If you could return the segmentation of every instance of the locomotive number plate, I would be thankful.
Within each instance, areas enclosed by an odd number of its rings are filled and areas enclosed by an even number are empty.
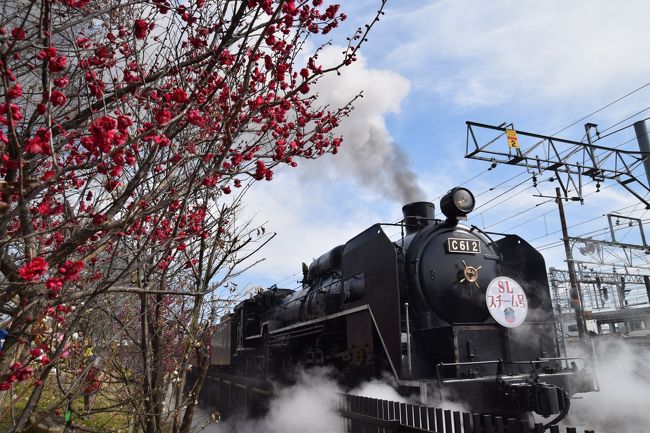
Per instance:
[[[480,253],[480,241],[475,239],[449,238],[447,242],[447,249],[449,253],[463,253],[476,254]]]

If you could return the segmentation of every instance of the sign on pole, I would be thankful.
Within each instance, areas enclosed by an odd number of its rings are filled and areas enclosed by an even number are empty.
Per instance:
[[[508,145],[511,148],[519,149],[519,144],[517,134],[515,130],[513,129],[507,129],[506,132],[507,139]]]

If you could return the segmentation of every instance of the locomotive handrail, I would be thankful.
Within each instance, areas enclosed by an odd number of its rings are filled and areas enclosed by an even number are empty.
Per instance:
[[[515,361],[494,360],[478,361],[457,362],[453,363],[438,363],[437,366],[463,366],[468,365],[491,364],[499,363],[506,364],[525,364],[536,363],[536,364],[553,361],[567,360],[585,360],[585,357],[553,357],[549,358],[538,358],[537,360]]]
[[[585,360],[585,358],[583,357],[551,357],[549,358],[538,358],[538,359],[540,362],[556,360],[574,360],[576,359],[581,360]]]
[[[553,357],[549,358],[538,358],[537,360],[515,361],[503,362],[510,364],[541,364],[546,362],[557,361],[561,361],[580,360],[586,364],[586,358],[580,357]]]
[[[579,360],[583,362],[583,369],[587,366],[586,358],[582,357],[552,357],[548,358],[538,358],[537,360],[515,361],[505,361],[500,359],[496,360],[477,361],[473,361],[449,363],[441,363],[436,364],[436,371],[438,383],[443,384],[446,380],[441,377],[440,372],[440,367],[466,366],[477,365],[498,364],[496,376],[499,377],[503,374],[500,373],[500,367],[504,364],[512,365],[541,364],[554,361],[564,361]],[[457,380],[453,378],[448,379],[449,380]]]
[[[436,375],[438,383],[441,385],[446,381],[441,377],[440,370],[441,367],[454,366],[476,365],[495,364],[503,364],[503,360],[491,360],[487,361],[470,361],[466,362],[446,363],[439,362],[436,366]],[[443,389],[440,389],[441,394]],[[453,380],[455,379],[450,379]]]
[[[472,365],[489,364],[500,363],[504,363],[507,361],[497,360],[490,360],[486,361],[469,361],[465,362],[447,363],[442,363],[442,362],[437,364],[437,367],[444,366],[453,366]]]

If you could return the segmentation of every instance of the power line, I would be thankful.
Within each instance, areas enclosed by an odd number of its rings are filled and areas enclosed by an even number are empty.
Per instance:
[[[602,107],[579,119],[562,129],[551,135],[552,137],[560,133],[581,122],[615,104],[637,92],[649,86],[650,86],[650,81],[624,95],[609,103]]]
[[[591,218],[568,226],[568,228],[573,228],[596,220],[601,218],[606,215],[604,214]],[[642,203],[636,203],[624,207],[617,210],[614,210],[608,213],[619,213],[624,211],[630,208],[638,208]],[[561,230],[557,230],[531,240],[529,241],[532,242],[561,232]],[[590,232],[579,235],[582,237],[596,232]],[[595,194],[597,192],[593,192],[587,195]],[[596,231],[608,230],[606,229],[600,229]],[[567,205],[572,203],[573,202],[568,202]],[[631,211],[634,212],[634,209]],[[606,187],[602,189],[606,189]]]
[[[526,174],[526,172],[522,172],[500,183],[495,186],[488,189],[476,195],[475,196],[475,197],[479,197],[498,188],[516,178]]]
[[[619,132],[631,127],[635,124],[630,124],[624,127],[605,135],[601,135],[610,129],[623,123],[650,109],[650,107],[647,107],[642,110],[620,121],[601,131],[600,131],[598,136],[593,142],[597,141]],[[650,117],[646,117],[645,119],[641,119],[640,121],[647,121]]]
[[[537,207],[542,204],[547,203],[547,202],[543,202],[525,210],[518,213],[508,218],[506,218],[496,223],[491,224],[489,227],[492,227],[500,223],[529,211]],[[510,228],[511,230],[521,226],[553,212],[553,210],[544,213],[536,216],[517,225]],[[641,203],[636,203],[611,212],[620,212],[629,208],[637,208],[643,204]],[[546,234],[530,240],[530,242],[544,238],[560,232],[560,229]],[[597,219],[602,216],[598,216],[590,219],[586,221],[569,226],[570,229],[577,226]],[[610,184],[601,189],[603,190],[614,186],[614,184]],[[587,197],[594,194],[599,191],[595,191],[583,196]],[[596,182],[592,180],[584,185],[587,185]],[[573,202],[569,202],[566,204],[570,204]]]
[[[601,234],[604,234],[610,231],[610,227],[605,227],[582,233],[575,237],[586,238]],[[536,248],[540,251],[550,249],[555,247],[561,245],[563,241],[559,240],[560,241],[554,241],[540,246]],[[583,223],[589,222],[601,217],[605,215],[601,215],[599,216],[582,222],[571,226],[574,227]],[[614,231],[629,230],[629,227],[625,226],[619,228],[615,228]],[[554,232],[536,239],[540,239],[548,236],[558,232]],[[650,221],[650,219],[643,220],[642,218],[641,222],[646,222]],[[533,242],[535,239],[530,241]]]
[[[600,228],[596,230],[590,231],[577,236],[575,237],[585,238],[589,238],[595,235],[603,234],[609,231],[609,227],[604,228]],[[554,248],[559,246],[563,244],[564,240],[557,240],[559,241],[554,241],[535,248],[539,251],[542,251]],[[622,230],[625,228],[615,229],[616,230]]]
[[[479,173],[459,184],[460,186],[464,186],[465,185],[473,180],[474,180],[488,172],[492,170],[492,167],[491,167]],[[432,203],[433,202],[438,202],[446,193],[446,192],[433,199]]]
[[[469,179],[461,183],[460,186],[466,185],[466,184],[479,177],[491,170],[492,170],[492,167],[491,167],[481,172]],[[444,194],[436,198],[439,200]]]
[[[532,207],[529,208],[519,212],[513,215],[503,219],[486,227],[486,229],[491,228],[503,222],[509,221],[511,219],[521,215],[535,209],[535,208],[553,201],[555,200],[551,199],[537,204]],[[508,229],[511,230],[524,224],[519,224],[519,225],[512,227]],[[535,218],[536,219],[539,217]]]
[[[510,231],[521,226],[529,223],[535,220],[545,216],[556,211],[556,209],[552,209],[548,211],[535,217],[525,221],[521,223],[514,226],[510,227]],[[536,205],[536,207],[540,205],[555,201],[552,199],[545,202],[539,203],[541,204]],[[542,236],[544,237],[548,236],[547,234],[546,236]],[[533,209],[535,208],[530,208]]]
[[[492,209],[508,200],[510,200],[524,192],[534,187],[533,185],[530,186],[518,192],[513,192],[518,188],[525,184],[529,179],[524,179],[523,181],[516,185],[509,191],[504,194],[512,193],[510,196],[505,197],[505,199],[485,209],[481,212],[477,214],[472,215],[473,218],[477,217]],[[492,203],[492,200],[488,200],[483,204],[475,208],[474,211],[478,210]]]

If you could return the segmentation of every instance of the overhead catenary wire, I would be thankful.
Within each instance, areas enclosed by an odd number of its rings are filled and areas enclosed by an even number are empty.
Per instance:
[[[570,124],[552,135],[554,136],[595,114],[602,111],[633,94],[649,86],[650,86],[650,82],[648,82],[598,109]],[[604,130],[604,132],[650,109],[650,107],[647,107],[631,115]],[[527,209],[502,220],[497,223],[490,224],[491,227],[528,211]],[[629,125],[623,128],[606,135],[608,136],[620,131],[628,128],[633,125]],[[620,147],[634,140],[635,139],[631,139],[615,147]],[[525,171],[519,174],[522,175],[527,173]],[[600,138],[604,138],[605,136],[600,135]],[[643,119],[644,121],[650,119],[650,118]],[[487,190],[490,191],[497,187]],[[484,212],[492,208],[492,207],[485,210]]]
[[[610,227],[609,226],[603,227],[590,231],[582,233],[574,237],[583,238],[590,238],[599,235],[608,233],[610,231]],[[563,241],[561,240],[557,240],[537,247],[538,251],[539,250],[549,249],[555,246],[561,245]],[[587,223],[599,218],[601,218],[605,215],[600,215],[598,216],[573,225],[570,227],[575,227],[582,224]],[[557,233],[559,232],[554,232],[547,235],[536,238],[530,241],[531,242]],[[630,227],[624,226],[626,227],[615,228],[614,231],[626,230]],[[646,220],[640,218],[642,223],[650,221],[650,219],[644,219]]]
[[[521,215],[537,208],[538,207],[548,203],[554,202],[554,199],[550,199],[539,203],[531,207],[513,215],[507,218],[505,218],[495,223],[493,223],[485,228],[491,228],[499,224]],[[513,226],[509,227],[509,230],[512,230],[526,224],[531,222],[550,213],[555,212],[555,209],[552,209],[544,213],[521,223]]]
[[[610,230],[609,226],[604,228],[600,228],[592,231],[586,232],[575,237],[584,238],[588,238],[596,235],[608,233]],[[537,251],[542,251],[551,249],[562,245],[564,240],[558,240],[536,247]],[[614,231],[619,231],[628,229],[628,227],[623,227],[619,228],[615,228]],[[643,222],[648,222],[650,219],[646,219],[648,220],[643,220]],[[597,238],[593,240],[598,240]]]
[[[476,218],[506,202],[511,200],[532,188],[538,189],[536,185],[532,185],[511,195],[505,196],[503,200],[489,207],[478,214],[474,214],[471,218]],[[554,201],[554,198],[534,205],[515,214],[509,216],[495,223],[490,224],[486,227],[492,227],[503,222],[530,211],[544,204]],[[484,192],[488,192],[497,189],[498,187],[511,180],[522,175],[526,174],[526,171],[519,174]],[[525,179],[513,188],[517,188],[525,184],[528,179]],[[475,209],[476,210],[493,202],[489,200],[482,205]],[[539,182],[551,181],[549,180],[543,180]],[[533,218],[533,220],[538,218],[540,216]],[[523,225],[524,224],[520,224],[516,227]]]
[[[474,180],[488,172],[492,170],[492,167],[489,168],[481,172],[461,183],[460,186],[465,185],[473,180]],[[438,196],[438,200],[439,199],[445,194]]]
[[[510,216],[499,221],[491,224],[486,227],[492,227],[535,209],[542,205],[556,201],[553,197],[551,199],[538,203],[530,207]],[[512,229],[519,227],[542,217],[549,214],[554,212],[555,208],[550,210],[518,224],[509,228]],[[585,185],[589,185],[590,183],[594,183],[594,181],[590,181]],[[542,238],[551,235],[549,234],[540,237]],[[630,207],[634,206],[638,206],[639,204],[634,205],[630,205]],[[553,233],[557,233],[561,231],[560,230],[553,232]],[[586,196],[593,194],[592,192]],[[610,186],[608,186],[602,189],[605,189]],[[601,218],[597,217],[593,219]]]
[[[566,228],[573,228],[596,220],[602,218],[606,214],[602,214],[595,217],[570,225]],[[643,203],[635,203],[619,209],[611,211],[610,213],[619,213],[627,210],[631,208],[637,208]],[[561,230],[556,230],[556,231],[531,239],[530,242],[533,242],[540,239],[556,234],[561,233]],[[582,237],[592,234],[598,231],[606,231],[607,229],[600,229],[593,232],[584,233],[579,236]],[[610,185],[602,189],[606,189],[614,185]],[[589,194],[587,196],[597,193],[593,192]],[[566,204],[572,203],[571,201]],[[634,209],[632,209],[633,213]]]
[[[585,116],[584,116],[567,126],[551,135],[552,137],[568,129],[598,113],[608,108],[624,99],[641,90],[649,86],[650,86],[650,82],[648,82],[629,92],[613,101],[594,111]]]
[[[598,113],[606,109],[646,87],[650,86],[650,81],[640,86],[633,90],[575,121],[551,135],[554,136],[564,131]],[[610,126],[601,132],[596,140],[602,139],[620,132],[633,126],[633,123],[603,136],[602,132],[608,131],[650,109],[650,106],[643,109]],[[488,227],[492,227],[528,212],[544,204],[554,201],[555,200],[548,200],[518,212],[489,225]],[[480,213],[472,215],[472,218],[482,217],[485,213],[494,208],[530,189],[530,187],[513,194],[507,194],[505,199],[485,209]],[[527,172],[522,172],[474,196],[477,197],[497,189],[501,186],[520,176],[527,174]],[[555,210],[551,210],[510,228],[516,228],[536,219],[543,217]],[[546,249],[560,245],[563,241],[559,241],[540,247],[540,249]],[[575,227],[595,220],[602,217],[600,216],[569,226]],[[484,174],[494,167],[491,167],[487,170],[482,172],[463,183],[463,185],[476,178]],[[618,148],[631,142],[636,138],[632,138],[616,146]],[[488,199],[485,203],[474,210],[477,210],[493,202]],[[542,239],[560,231],[556,231],[534,239]],[[634,205],[627,206],[616,212],[633,207],[638,207],[640,203]],[[608,229],[601,229],[593,233],[604,233]],[[514,186],[515,189],[522,185],[525,181]],[[601,189],[606,189],[614,185],[610,184]],[[599,191],[596,191],[584,196],[586,197]],[[647,121],[650,117],[641,120]],[[586,185],[594,182],[593,180]]]
[[[472,181],[492,170],[492,166],[483,171],[460,183],[461,184],[458,185],[463,186]],[[447,193],[443,193],[434,199],[433,202],[437,202]]]
[[[543,251],[555,248],[560,246],[563,244],[563,240],[558,240],[536,247],[539,251]],[[609,227],[602,228],[589,232],[584,233],[578,236],[581,237],[594,236],[607,233],[609,231]],[[619,213],[627,210],[633,207],[632,211],[642,205],[642,203],[635,203],[613,211],[609,213]],[[603,217],[605,215],[599,215],[597,216],[571,225],[567,228],[573,228],[593,221]],[[561,230],[557,230],[530,240],[528,241],[532,243],[536,241],[553,235],[561,232]],[[547,212],[518,225],[517,227],[526,223],[544,216],[554,211],[553,209]],[[610,184],[602,189],[610,188],[614,184]],[[595,190],[594,192],[587,194],[587,196],[597,193]],[[568,202],[567,204],[575,203],[573,202]]]
[[[587,119],[588,118],[604,110],[645,88],[650,86],[650,81],[633,90],[584,116],[573,122],[551,135],[552,137]],[[478,197],[496,189],[513,179],[526,174],[525,171],[514,176],[487,190],[475,195],[475,197]],[[640,111],[605,129],[604,132],[650,109],[650,106]],[[465,185],[488,172],[495,167],[491,167],[461,183],[461,185]],[[482,217],[487,210],[494,208],[493,206],[476,215]],[[628,143],[633,140],[629,140],[618,146],[621,146]],[[613,133],[606,135],[608,136],[620,131],[614,131]],[[441,196],[437,197],[436,201],[443,197]],[[631,125],[621,129],[621,130],[625,129],[631,126]],[[499,223],[495,223],[491,225],[492,227]],[[649,118],[643,119],[648,121]],[[483,206],[479,206],[476,210]],[[599,137],[604,139],[604,136]],[[490,202],[491,201],[487,201],[486,204]],[[516,215],[522,214],[521,212]],[[509,218],[515,217],[514,215]]]
[[[513,176],[492,187],[482,192],[475,195],[475,197],[479,197],[487,193],[495,190],[499,188],[505,184],[523,175],[527,174],[527,172],[522,172],[518,174]]]
[[[527,187],[520,191],[515,190],[527,184],[528,180],[529,179],[525,179],[520,182],[514,186],[508,191],[495,197],[504,197],[504,195],[509,195],[504,199],[511,199],[528,190],[535,187],[531,185]],[[504,202],[502,201],[496,204],[493,204],[493,200],[487,200],[482,204],[478,206],[474,210],[474,212],[487,206],[492,204],[492,206],[489,206],[488,208],[477,214],[473,214],[472,217],[475,217],[497,206]]]
[[[596,139],[592,140],[594,142],[598,141],[627,129],[633,127],[634,123],[625,126],[607,134],[603,135],[603,133],[615,126],[619,125],[624,122],[650,109],[650,107],[646,107],[646,108],[630,116],[625,119],[614,124],[604,130],[599,132]],[[646,121],[650,119],[650,117],[645,118],[638,121]]]

